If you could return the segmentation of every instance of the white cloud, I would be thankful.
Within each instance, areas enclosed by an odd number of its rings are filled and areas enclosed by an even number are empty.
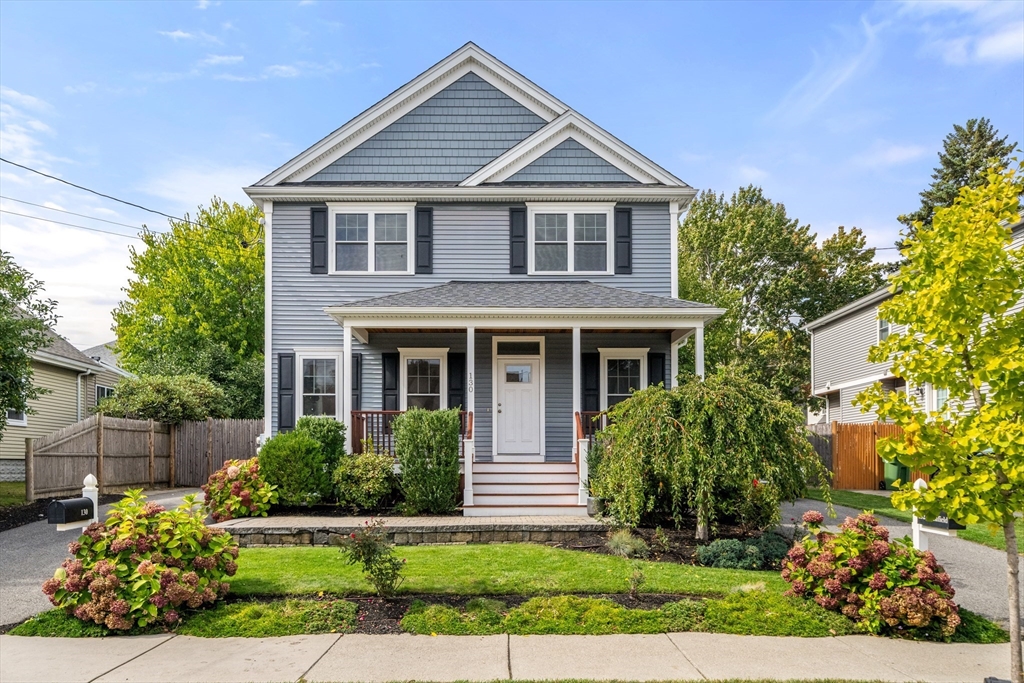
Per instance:
[[[212,6],[218,6],[221,4],[219,1],[207,0],[197,0],[196,9],[205,10]]]
[[[1021,60],[1024,55],[1024,20],[1008,27],[1002,31],[985,36],[977,40],[975,51],[975,58],[982,62],[1012,62]]]
[[[265,176],[270,169],[247,166],[222,166],[212,163],[184,163],[179,166],[171,169],[142,183],[138,189],[150,195],[172,201],[176,212],[193,212],[199,204],[207,205],[213,196],[218,196],[225,200],[247,204],[251,202],[241,189],[248,186]]]
[[[300,75],[300,71],[296,66],[290,65],[272,65],[264,68],[264,74],[268,77],[274,77],[293,78]]]
[[[208,55],[207,57],[199,62],[200,65],[211,66],[237,64],[244,61],[244,56],[238,55]]]
[[[0,152],[4,157],[23,164],[46,170],[61,159],[45,151],[41,134],[51,138],[55,131],[41,118],[52,113],[53,107],[39,98],[4,87],[0,87]],[[5,168],[5,178],[9,180],[22,175],[21,171]]]
[[[11,105],[41,113],[51,112],[53,108],[49,103],[41,99],[15,90],[4,86],[0,86],[0,101],[3,101]]]
[[[878,33],[881,26],[869,23],[866,18],[862,18],[860,35],[847,37],[846,43],[855,43],[852,48],[848,45],[825,58],[814,52],[814,65],[803,78],[792,87],[779,103],[768,115],[768,119],[778,123],[795,124],[805,122],[844,85],[859,72],[871,64],[877,55],[879,46]]]
[[[64,86],[65,93],[72,94],[79,94],[92,92],[97,88],[96,83],[92,82],[86,82],[81,84]]]
[[[761,182],[771,176],[767,171],[751,164],[740,164],[736,169],[735,174],[740,183],[747,184]]]
[[[867,168],[882,168],[902,165],[916,160],[927,154],[928,149],[922,146],[909,144],[897,144],[882,142],[876,142],[871,148],[855,156],[852,161],[855,165]]]
[[[220,44],[221,40],[215,36],[202,31],[192,33],[179,29],[172,31],[158,31],[158,34],[171,38],[174,41],[184,40],[188,41],[197,40]]]
[[[922,53],[939,57],[948,64],[956,65],[1013,63],[1024,60],[1024,23],[1021,19],[1021,2],[991,0],[971,2],[921,2],[916,0],[901,3],[897,13],[898,17],[912,23],[914,29],[924,35]]]

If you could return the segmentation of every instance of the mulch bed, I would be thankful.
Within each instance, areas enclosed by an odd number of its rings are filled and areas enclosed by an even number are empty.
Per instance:
[[[656,541],[656,529],[647,527],[634,529],[634,533],[644,539],[651,552],[647,560],[685,564],[694,564],[696,552],[699,547],[707,544],[696,540],[696,519],[688,517],[683,519],[679,530],[670,522],[660,528],[667,539],[667,547]],[[606,545],[611,531],[604,533],[597,533],[582,535],[576,540],[558,544],[548,544],[567,549],[608,555],[612,554]],[[742,526],[720,523],[712,536],[712,540],[731,538],[744,539],[756,535]]]
[[[0,507],[0,532],[19,527],[34,522],[46,519],[46,510],[49,504],[53,499],[42,499],[34,502]],[[107,494],[99,497],[99,504],[103,505],[117,502],[123,496]]]
[[[429,604],[447,605],[461,610],[473,599],[484,598],[500,601],[509,609],[517,607],[535,596],[513,595],[462,596],[452,595],[425,594],[388,598],[342,598],[358,606],[356,633],[365,634],[404,634],[400,622],[414,601],[421,600]],[[640,594],[635,600],[627,594],[579,594],[580,597],[604,598],[631,609],[654,610],[666,604],[686,599],[700,599],[694,596],[682,594]],[[261,601],[268,602],[283,599],[275,596],[248,596],[235,598],[229,594],[227,602]],[[317,595],[312,599],[321,600],[339,599],[335,596]],[[304,596],[290,596],[300,598]]]

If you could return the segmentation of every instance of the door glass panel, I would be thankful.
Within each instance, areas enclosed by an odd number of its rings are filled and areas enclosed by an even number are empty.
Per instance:
[[[531,383],[531,371],[532,369],[530,365],[505,365],[506,383]]]

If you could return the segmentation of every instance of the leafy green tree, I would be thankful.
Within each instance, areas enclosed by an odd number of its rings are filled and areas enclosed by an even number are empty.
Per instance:
[[[956,199],[962,187],[976,187],[985,181],[990,164],[995,160],[999,165],[1008,166],[1010,156],[1016,148],[1016,143],[1007,143],[1008,136],[999,137],[999,133],[986,118],[968,120],[965,125],[954,125],[953,131],[947,135],[943,142],[943,149],[939,154],[939,166],[933,169],[932,182],[928,188],[920,193],[921,205],[915,212],[901,216],[897,219],[906,226],[908,234],[912,235],[917,222],[929,227],[937,208],[951,206]]]
[[[1024,248],[1011,248],[1011,225],[1019,220],[1020,197],[1024,191],[1024,165],[1013,169],[992,168],[976,187],[964,186],[951,208],[937,208],[930,226],[919,222],[902,250],[907,262],[893,279],[896,295],[880,306],[880,315],[911,332],[898,330],[870,350],[869,359],[880,364],[891,359],[893,373],[915,387],[927,384],[948,391],[949,400],[942,411],[925,412],[908,393],[884,392],[879,383],[858,395],[860,405],[903,427],[903,436],[879,441],[879,454],[888,461],[897,461],[912,468],[930,468],[931,476],[927,489],[918,491],[907,481],[892,496],[893,506],[933,519],[942,512],[965,524],[982,523],[1002,527],[1006,548],[1013,681],[1022,682],[1018,541],[1013,516],[1024,511],[1024,311],[1018,307],[1024,295]]]
[[[131,252],[131,269],[134,275],[126,289],[126,297],[114,312],[117,345],[124,366],[135,373],[170,374],[199,374],[217,383],[227,393],[231,417],[258,417],[261,413],[263,377],[264,253],[259,209],[228,203],[215,197],[208,208],[200,205],[194,220],[170,220],[170,230],[165,233],[143,232],[145,250]]]
[[[10,253],[0,250],[0,434],[7,428],[7,410],[31,413],[28,401],[39,397],[44,391],[33,385],[31,361],[33,353],[49,345],[51,340],[46,331],[56,322],[55,301],[51,299],[43,299],[39,296],[43,284],[16,263]]]
[[[156,421],[176,424],[192,420],[204,420],[209,417],[220,418],[228,416],[224,391],[206,378],[194,375],[161,376],[150,375],[139,377],[125,377],[118,382],[114,395],[102,400],[97,408],[97,412],[110,416],[138,419],[152,419]]]
[[[748,185],[728,198],[709,190],[698,195],[679,231],[679,297],[709,303],[727,309],[727,313],[707,328],[705,335],[705,360],[708,371],[733,362],[741,363],[757,381],[779,392],[786,399],[798,405],[809,402],[809,337],[799,326],[882,286],[887,267],[873,262],[875,251],[868,248],[861,230],[840,228],[819,246],[809,227],[788,216],[784,205],[769,200],[760,188]],[[693,367],[693,346],[681,348],[681,367]]]

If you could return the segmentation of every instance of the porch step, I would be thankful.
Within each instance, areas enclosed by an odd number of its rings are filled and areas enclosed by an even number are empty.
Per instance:
[[[575,470],[571,472],[543,472],[533,473],[511,472],[480,472],[474,468],[473,479],[474,488],[480,485],[489,484],[531,484],[540,483],[549,484],[558,483],[576,485],[578,480]]]
[[[576,464],[571,462],[566,463],[558,462],[473,462],[473,474],[502,473],[506,474],[517,473],[571,473],[575,475],[576,471]]]
[[[559,494],[578,496],[578,484],[574,478],[571,482],[541,482],[519,483],[505,482],[483,483],[475,479],[473,483],[474,496],[495,494],[500,495],[516,494],[520,495]]]
[[[576,504],[571,505],[536,505],[528,506],[506,505],[477,505],[465,507],[462,512],[464,517],[501,517],[524,516],[562,516],[587,517],[587,507]]]
[[[536,493],[532,492],[506,493],[477,493],[474,489],[473,501],[475,506],[486,506],[490,505],[499,506],[524,506],[529,507],[536,506],[579,505],[578,493]]]

